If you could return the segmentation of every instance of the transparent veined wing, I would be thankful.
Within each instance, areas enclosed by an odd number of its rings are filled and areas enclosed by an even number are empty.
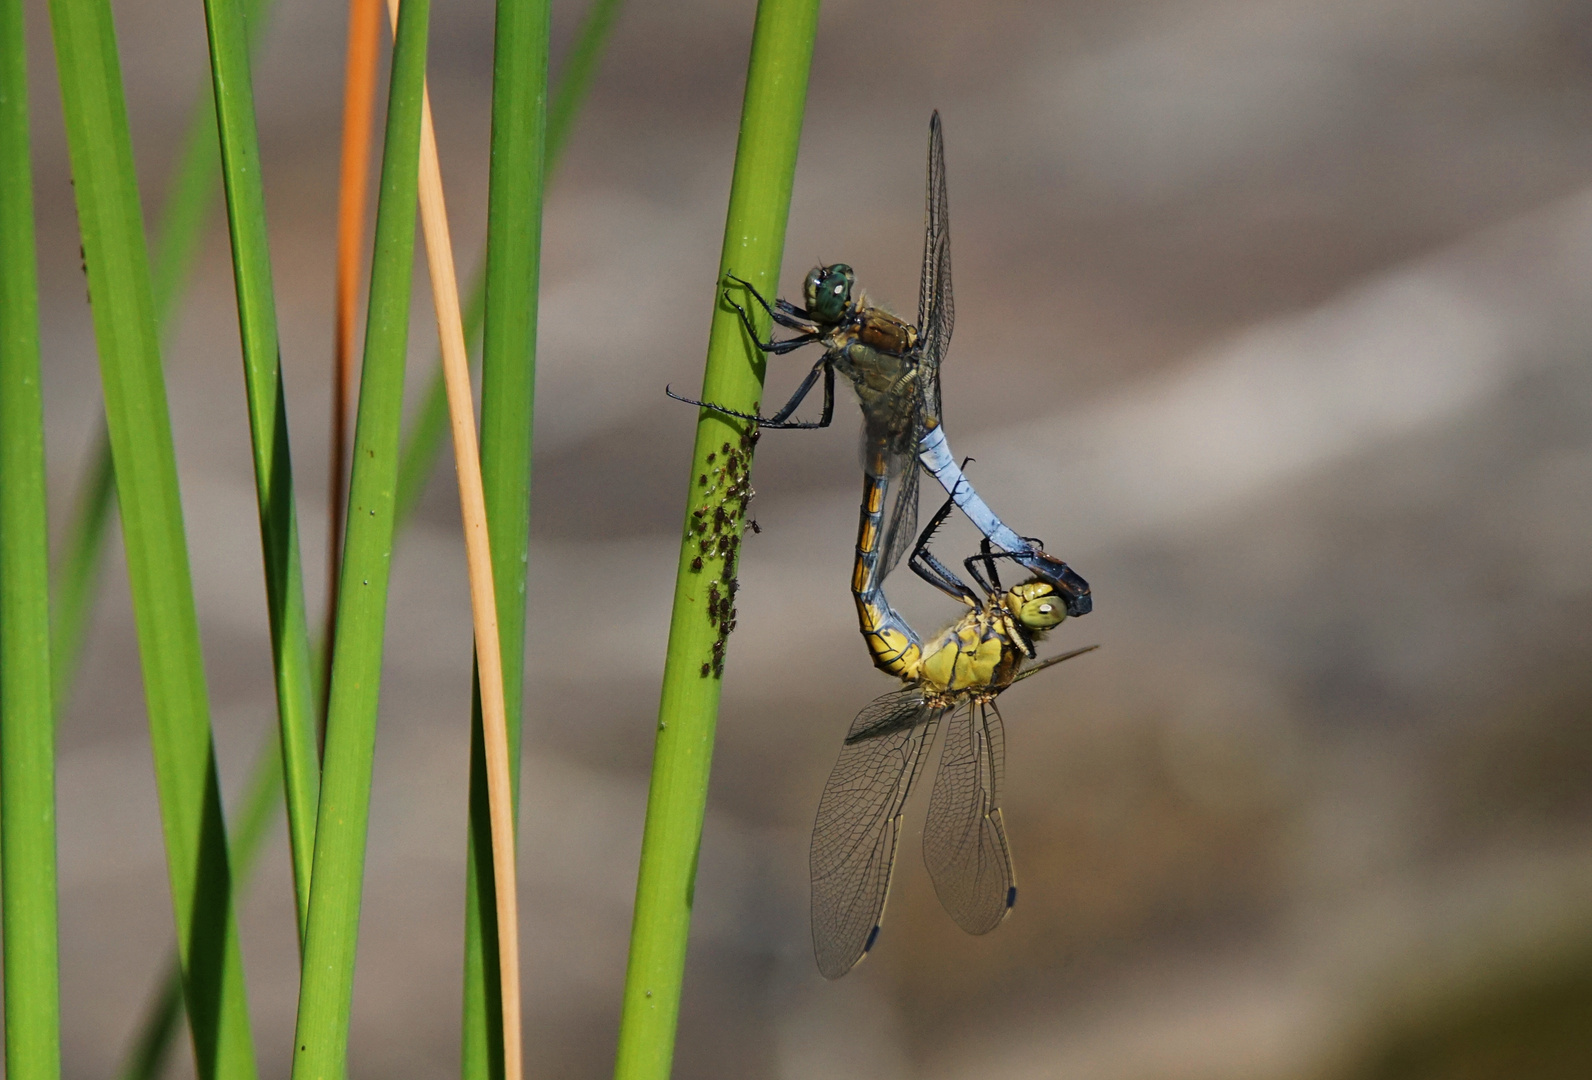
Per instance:
[[[886,459],[890,483],[895,492],[885,523],[881,545],[879,580],[883,581],[915,543],[918,531],[919,487],[919,469],[916,454],[908,448],[916,444],[909,443],[904,446],[893,446]]]
[[[878,536],[875,542],[878,554],[877,580],[882,582],[913,544],[917,534],[919,494],[919,468],[915,448],[913,420],[916,409],[915,398],[909,396],[914,387],[907,385],[897,397],[882,396],[866,406],[860,456],[863,472],[884,482],[879,497],[889,503],[882,510]]]
[[[939,770],[931,793],[924,833],[924,858],[940,903],[962,929],[973,934],[988,933],[1003,920],[1016,898],[1014,873],[998,800],[1004,756],[1002,719],[993,700],[963,699],[948,722]]]
[[[936,362],[944,357],[954,326],[954,300],[952,295],[948,201],[942,127],[937,110],[931,118],[926,187],[925,246],[921,273],[918,323],[922,352]]]
[[[851,969],[871,948],[879,930],[900,835],[903,807],[944,709],[926,702],[920,690],[908,689],[885,695],[868,706],[855,719],[824,790],[816,818],[810,855],[813,942],[819,969],[824,976],[835,980]]]
[[[948,200],[941,124],[937,111],[931,119],[927,175],[925,241],[920,287],[919,322],[920,340],[917,352],[922,373],[919,389],[920,436],[941,422],[939,368],[947,353],[954,326],[954,300],[952,286]]]

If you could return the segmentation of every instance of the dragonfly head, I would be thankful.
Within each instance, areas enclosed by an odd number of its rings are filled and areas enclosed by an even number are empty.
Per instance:
[[[1075,617],[1087,614],[1092,610],[1092,598],[1089,584],[1063,561],[1050,556],[1039,548],[1013,556],[1015,560],[1035,575],[1034,580],[1049,586],[1065,607],[1066,614]]]
[[[1036,634],[1041,634],[1058,626],[1069,614],[1066,603],[1054,586],[1040,578],[1035,577],[1010,589],[1005,598],[1006,606],[1013,616],[1028,630]]]
[[[810,271],[804,282],[804,297],[809,315],[817,322],[831,324],[841,322],[850,307],[854,282],[854,273],[851,267],[845,264],[832,264],[827,266],[818,266]]]

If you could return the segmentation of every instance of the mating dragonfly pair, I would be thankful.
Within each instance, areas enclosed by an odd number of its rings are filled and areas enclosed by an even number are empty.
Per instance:
[[[778,355],[815,343],[824,351],[788,402],[769,418],[675,395],[677,399],[772,429],[821,429],[832,422],[836,372],[856,389],[864,417],[864,489],[852,584],[861,629],[876,667],[902,680],[904,688],[878,698],[855,718],[821,798],[811,847],[812,925],[817,964],[825,977],[840,978],[865,956],[877,940],[900,835],[905,803],[941,722],[947,729],[924,832],[924,855],[937,895],[958,925],[976,935],[995,929],[1016,901],[1015,879],[998,801],[1005,743],[996,697],[1015,682],[1089,649],[1078,649],[1026,667],[1037,655],[1035,643],[1068,616],[1087,614],[1093,606],[1088,583],[1034,539],[1017,535],[988,508],[953,457],[942,427],[939,375],[954,325],[948,215],[942,130],[937,112],[930,123],[925,246],[916,326],[869,303],[845,263],[817,267],[804,278],[804,308],[780,299],[771,304],[747,281],[730,276],[777,324],[797,333],[783,340],[762,339],[749,312],[727,295],[759,350]],[[925,640],[891,607],[883,582],[908,551],[913,571],[969,608],[959,621]],[[979,553],[963,561],[977,592],[934,556],[929,544],[954,507],[960,508],[983,535]],[[950,497],[918,535],[919,466],[942,484]],[[817,422],[792,417],[822,378],[824,407]],[[1029,572],[1023,583],[1003,588],[996,564],[1005,559]],[[891,486],[897,489],[887,517],[884,509]]]

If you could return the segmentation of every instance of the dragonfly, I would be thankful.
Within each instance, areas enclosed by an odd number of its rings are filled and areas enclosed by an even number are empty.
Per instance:
[[[762,339],[749,312],[726,292],[725,298],[737,311],[753,343],[766,354],[781,355],[814,343],[824,351],[786,404],[772,416],[744,412],[666,392],[673,398],[773,429],[810,429],[828,427],[833,417],[836,371],[847,378],[856,390],[864,417],[863,462],[866,498],[884,498],[893,483],[897,489],[883,531],[878,577],[886,577],[913,543],[918,523],[919,465],[935,478],[983,535],[1021,565],[1053,585],[1071,616],[1086,614],[1093,608],[1089,584],[1063,561],[1048,554],[1036,540],[1019,536],[988,507],[965,477],[948,444],[941,420],[940,367],[948,350],[954,324],[948,205],[942,125],[937,111],[931,116],[926,191],[926,226],[917,321],[915,325],[868,301],[851,266],[839,262],[813,268],[803,281],[804,308],[779,298],[772,304],[750,283],[731,274],[727,278],[753,298],[776,324],[797,333],[784,340]],[[817,421],[795,419],[795,412],[822,378],[824,407]]]
[[[909,563],[913,571],[969,608],[958,621],[925,641],[891,606],[876,581],[858,607],[876,666],[901,678],[904,688],[878,698],[855,717],[820,799],[810,851],[813,943],[819,970],[828,979],[839,979],[864,958],[877,942],[903,824],[903,809],[941,724],[946,728],[938,773],[931,791],[923,837],[924,858],[938,898],[955,922],[970,934],[985,934],[1000,924],[1016,901],[1017,887],[1000,805],[1005,730],[995,700],[1010,685],[1098,646],[1083,647],[1028,666],[1037,656],[1036,643],[1068,617],[1067,596],[1038,573],[1006,590],[1001,584],[996,560],[1016,559],[1017,553],[993,551],[988,537],[963,565],[982,595],[940,562],[929,549],[932,536],[957,504],[954,491],[918,539]]]

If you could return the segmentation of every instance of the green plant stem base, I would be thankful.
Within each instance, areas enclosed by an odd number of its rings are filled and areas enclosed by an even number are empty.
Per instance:
[[[655,751],[643,838],[615,1074],[617,1080],[662,1080],[671,1068],[726,643],[734,618],[735,564],[746,503],[732,491],[750,467],[751,441],[738,423],[707,409],[699,414],[664,674]],[[730,270],[772,295],[781,261],[818,12],[818,0],[761,0],[757,11],[719,276]],[[762,389],[763,364],[731,306],[721,301],[715,305],[701,397],[741,411],[755,411]],[[727,510],[729,524],[706,533],[696,512],[710,506]]]

